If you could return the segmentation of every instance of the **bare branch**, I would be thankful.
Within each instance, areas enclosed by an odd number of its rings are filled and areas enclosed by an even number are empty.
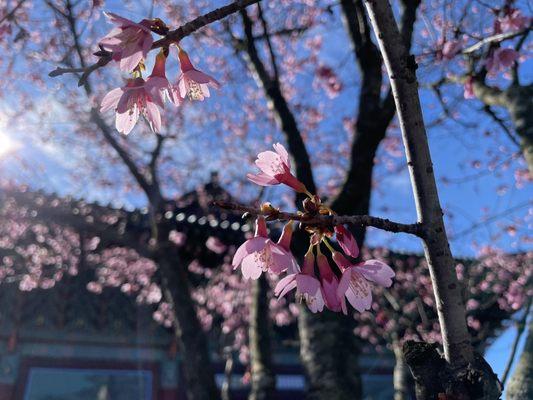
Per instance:
[[[256,216],[261,215],[265,216],[267,220],[288,221],[298,221],[306,226],[327,227],[333,227],[337,225],[347,224],[374,227],[383,230],[395,233],[406,233],[421,237],[424,236],[424,228],[420,223],[406,224],[391,221],[387,219],[365,215],[344,216],[330,215],[310,215],[299,213],[292,213],[274,210],[265,212],[253,207],[246,206],[235,203],[220,201],[215,201],[214,204],[219,207],[224,209]]]
[[[507,32],[489,36],[481,40],[475,44],[463,50],[461,53],[467,55],[474,52],[479,49],[481,49],[484,45],[497,43],[517,37],[522,35],[527,36],[532,28],[529,27],[525,29],[517,32]]]

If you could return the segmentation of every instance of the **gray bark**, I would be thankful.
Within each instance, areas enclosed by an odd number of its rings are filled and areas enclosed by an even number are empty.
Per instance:
[[[405,361],[402,348],[399,342],[393,342],[393,351],[395,358],[395,364],[393,374],[394,400],[409,400],[409,378],[410,376],[409,369]]]
[[[450,251],[434,175],[433,168],[418,92],[415,59],[407,53],[398,29],[391,6],[387,0],[366,0],[365,4],[382,53],[391,84],[403,138],[419,223],[426,227],[422,238],[433,287],[441,330],[445,359],[453,371],[458,382],[463,382],[466,393],[457,393],[459,386],[449,388],[454,396],[458,394],[464,398],[499,398],[499,385],[492,372],[485,364],[481,366],[475,355],[467,328],[462,290],[455,272],[455,263]]]
[[[528,329],[528,336],[518,364],[509,382],[506,393],[507,400],[518,400],[533,399],[533,321],[530,321]]]

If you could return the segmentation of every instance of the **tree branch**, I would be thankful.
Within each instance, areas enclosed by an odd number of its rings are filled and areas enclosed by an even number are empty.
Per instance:
[[[265,216],[267,220],[272,221],[276,220],[279,221],[298,221],[306,226],[329,227],[333,227],[337,225],[347,224],[365,226],[371,226],[383,230],[395,233],[406,233],[421,237],[425,236],[425,231],[423,227],[420,223],[410,224],[405,224],[391,221],[387,219],[365,215],[344,216],[330,215],[308,215],[300,213],[292,213],[274,210],[275,211],[262,211],[259,209],[234,203],[222,201],[215,201],[214,205],[224,209],[255,216],[261,215]]]
[[[212,23],[220,20],[245,8],[250,5],[260,2],[262,0],[238,0],[226,6],[221,7],[198,17],[188,22],[176,29],[168,32],[163,38],[154,42],[151,48],[152,50],[163,47],[169,47],[171,44],[176,43],[200,29]],[[97,52],[101,56],[97,62],[85,68],[82,76],[78,84],[80,87],[84,84],[90,74],[97,69],[106,65],[112,60],[112,53],[104,51]],[[75,72],[67,69],[58,68],[50,73],[49,76],[53,77],[68,73]]]

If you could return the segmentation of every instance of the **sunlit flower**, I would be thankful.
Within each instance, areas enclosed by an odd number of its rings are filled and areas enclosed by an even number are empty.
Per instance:
[[[279,143],[273,145],[275,152],[271,151],[260,152],[255,163],[261,171],[257,174],[247,174],[247,178],[251,181],[262,186],[268,186],[277,185],[282,183],[291,187],[298,192],[304,193],[307,191],[304,184],[294,177],[290,170],[291,166],[288,154],[285,148]]]
[[[150,22],[146,20],[137,23],[112,13],[105,13],[106,17],[117,26],[108,33],[99,43],[104,49],[113,53],[113,59],[120,62],[120,69],[127,72],[133,71],[141,61],[142,59],[147,57],[153,43],[153,40],[150,29]]]
[[[159,110],[156,103],[160,103],[160,98],[152,96],[146,86],[146,82],[141,78],[136,78],[132,79],[128,79],[125,87],[115,89],[111,91],[103,98],[100,111],[104,112],[114,108],[116,112],[116,127],[118,131],[124,134],[129,134],[142,114],[145,117],[154,132],[159,132],[161,128],[161,118]]]
[[[378,260],[368,260],[364,262],[356,264],[352,264],[340,252],[334,252],[332,257],[343,273],[337,291],[337,295],[341,304],[343,312],[347,313],[345,297],[354,308],[360,312],[370,309],[372,302],[371,286],[369,282],[373,282],[384,287],[390,287],[392,284],[392,279],[395,275],[394,271],[386,264]]]
[[[244,278],[249,279],[258,279],[263,271],[269,271],[278,274],[286,270],[290,267],[293,269],[294,257],[290,254],[281,246],[271,241],[267,233],[267,229],[265,219],[261,216],[257,218],[255,236],[242,244],[235,253],[232,264],[235,269],[241,266],[241,270]]]
[[[178,92],[168,80],[166,76],[166,57],[163,51],[160,51],[156,57],[155,63],[151,74],[146,81],[147,90],[151,93],[153,99],[158,99],[157,103],[162,106],[167,99],[176,106],[181,104],[182,100]]]
[[[324,305],[324,301],[319,280],[315,277],[314,270],[314,266],[315,258],[311,247],[306,254],[304,260],[302,272],[288,275],[279,281],[275,288],[275,295],[281,298],[292,290],[296,289],[296,299],[301,302],[305,301],[309,309],[314,313],[323,311]]]
[[[217,80],[201,71],[197,70],[192,64],[186,52],[179,48],[178,57],[179,57],[181,73],[178,79],[178,87],[179,95],[183,98],[187,97],[191,100],[197,100],[202,101],[206,98],[210,97],[209,86],[219,89],[220,85]]]
[[[289,221],[284,227],[281,235],[278,241],[278,245],[284,249],[292,258],[291,262],[287,268],[289,274],[300,272],[300,269],[291,251],[290,246],[292,238],[293,228],[293,222]]]

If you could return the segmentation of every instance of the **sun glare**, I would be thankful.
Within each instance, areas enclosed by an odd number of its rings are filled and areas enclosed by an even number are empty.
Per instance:
[[[0,127],[0,157],[4,156],[12,151],[16,148],[16,142],[11,139],[4,130]]]

